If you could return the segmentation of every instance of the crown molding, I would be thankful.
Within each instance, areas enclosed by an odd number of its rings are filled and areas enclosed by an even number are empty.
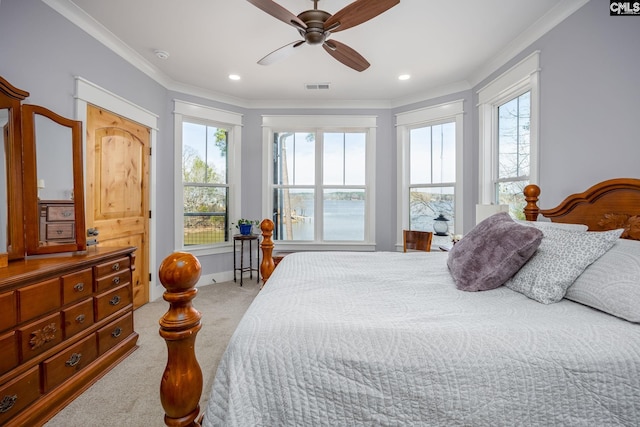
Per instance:
[[[474,87],[480,83],[528,47],[579,9],[586,4],[590,0],[563,0],[544,15],[517,37],[499,53],[490,60],[475,73],[470,78],[471,87]]]
[[[175,81],[145,59],[111,32],[76,5],[70,0],[42,0],[43,2],[128,62],[168,90],[179,92],[243,108],[304,108],[335,109],[374,108],[387,109],[400,107],[471,89],[481,82],[569,16],[586,4],[590,0],[563,0],[516,38],[505,48],[466,80],[445,85],[408,97],[384,100],[253,100],[240,98]]]

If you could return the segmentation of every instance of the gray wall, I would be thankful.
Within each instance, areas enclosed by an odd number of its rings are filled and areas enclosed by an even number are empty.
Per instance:
[[[478,100],[476,91],[497,75],[535,50],[540,50],[541,117],[540,122],[540,165],[541,207],[546,208],[554,207],[568,195],[586,190],[589,186],[606,179],[623,177],[640,178],[640,139],[638,125],[640,118],[640,57],[638,46],[640,39],[640,16],[609,16],[608,4],[603,1],[590,1],[584,6],[487,79],[474,87],[474,106]],[[473,138],[477,141],[478,128],[477,117],[474,121]]]
[[[617,177],[640,177],[640,147],[637,125],[640,115],[640,57],[637,53],[637,42],[640,38],[640,17],[610,17],[605,2],[591,1],[471,90],[394,109],[316,110],[247,109],[169,91],[132,66],[39,0],[1,0],[0,5],[0,75],[16,86],[31,93],[28,102],[42,105],[66,117],[74,117],[74,76],[80,76],[158,115],[159,119],[158,144],[155,150],[158,174],[156,184],[157,264],[174,249],[173,231],[174,220],[173,185],[173,98],[231,110],[244,115],[243,138],[242,217],[261,217],[261,115],[266,114],[365,114],[378,116],[376,199],[376,233],[378,250],[394,250],[396,215],[396,158],[395,113],[464,98],[464,143],[465,231],[472,227],[477,192],[478,156],[477,91],[489,81],[534,50],[541,50],[541,96],[540,177],[543,207],[552,207],[568,194],[581,191],[600,180]],[[204,274],[231,270],[231,255],[201,257]]]

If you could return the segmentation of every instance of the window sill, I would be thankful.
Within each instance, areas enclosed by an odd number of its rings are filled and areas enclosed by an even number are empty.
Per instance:
[[[195,256],[201,256],[214,255],[228,253],[233,253],[233,245],[230,243],[224,245],[213,247],[193,247],[183,248],[180,250],[189,253]]]
[[[372,252],[376,250],[376,245],[373,243],[336,243],[338,242],[330,243],[318,243],[314,242],[312,243],[294,242],[274,241],[275,246],[274,251],[285,251],[287,252],[300,251],[367,251]]]

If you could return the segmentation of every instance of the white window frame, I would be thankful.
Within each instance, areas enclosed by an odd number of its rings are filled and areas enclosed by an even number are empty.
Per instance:
[[[530,163],[529,183],[538,184],[539,170],[538,158],[539,146],[539,121],[540,99],[539,76],[540,71],[539,62],[540,51],[535,51],[478,91],[479,143],[479,204],[491,204],[497,202],[496,183],[498,176],[498,107],[511,100],[529,91],[530,91]]]
[[[366,192],[365,211],[365,234],[363,242],[354,242],[350,241],[340,242],[324,242],[320,240],[310,241],[288,241],[282,240],[274,241],[277,249],[290,251],[303,250],[334,250],[357,251],[375,251],[375,165],[377,116],[368,116],[296,115],[292,116],[284,115],[262,115],[263,139],[263,187],[262,212],[265,218],[270,218],[273,211],[273,150],[272,146],[274,133],[289,131],[298,132],[314,132],[318,134],[326,132],[366,132],[366,173],[364,186],[354,186],[364,188]],[[314,187],[316,194],[316,203],[321,203],[324,185],[322,183],[322,144],[316,144],[316,183]],[[320,239],[322,227],[322,215],[314,215],[315,235]]]
[[[174,100],[174,151],[175,165],[174,169],[175,197],[175,242],[176,250],[189,252],[195,255],[206,255],[233,252],[233,242],[231,238],[226,242],[213,245],[184,246],[184,211],[183,187],[182,174],[182,148],[183,122],[191,120],[212,126],[228,129],[228,174],[229,196],[227,203],[228,214],[231,221],[235,218],[239,218],[241,210],[241,159],[242,115],[237,113],[227,111],[179,100]]]
[[[397,150],[397,211],[398,225],[396,237],[396,250],[402,250],[402,229],[409,229],[410,205],[409,207],[410,197],[409,191],[410,183],[410,131],[415,128],[431,126],[446,123],[454,122],[456,135],[456,180],[454,188],[455,194],[455,227],[454,234],[462,234],[463,220],[463,126],[464,106],[463,99],[412,111],[396,114]]]

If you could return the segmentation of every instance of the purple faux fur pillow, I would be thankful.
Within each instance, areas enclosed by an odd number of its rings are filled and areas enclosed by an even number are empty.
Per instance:
[[[453,247],[449,253],[447,264],[458,289],[466,291],[478,291],[494,289],[502,285],[518,271],[530,258],[534,254],[541,242],[543,235],[542,231],[534,227],[518,224],[512,220],[508,213],[503,212],[493,215],[481,222],[459,241]]]

